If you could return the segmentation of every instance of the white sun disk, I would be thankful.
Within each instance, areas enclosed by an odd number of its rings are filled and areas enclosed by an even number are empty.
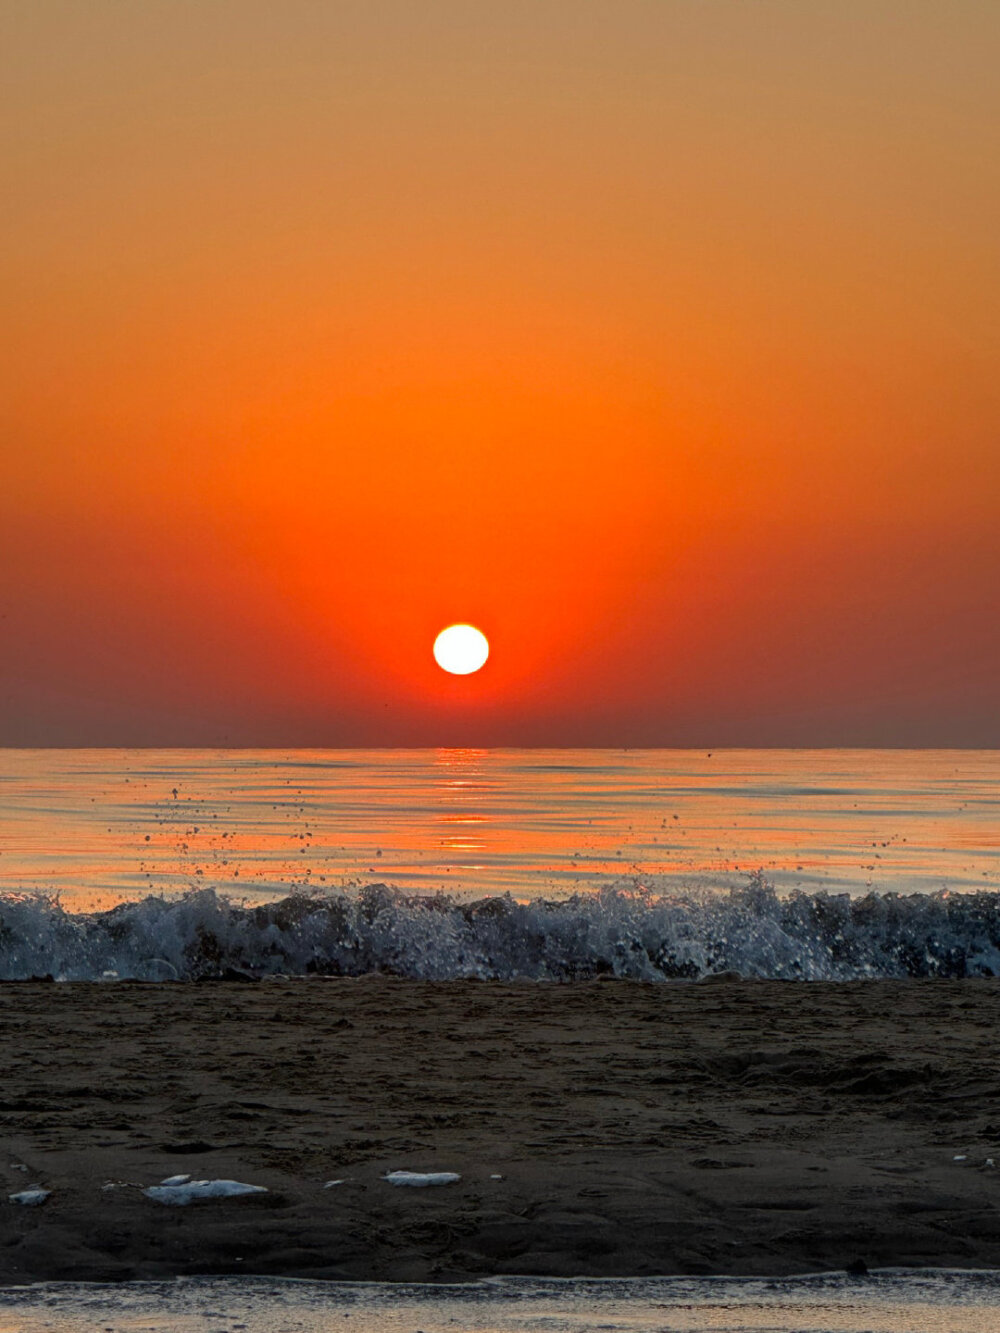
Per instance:
[[[451,674],[466,675],[476,672],[484,665],[489,654],[489,644],[484,634],[474,626],[463,623],[449,625],[437,635],[433,647],[434,658],[440,667]]]

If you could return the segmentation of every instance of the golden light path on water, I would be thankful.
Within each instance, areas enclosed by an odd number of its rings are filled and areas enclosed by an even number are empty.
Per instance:
[[[57,892],[68,909],[86,910],[141,896],[210,886],[236,898],[259,900],[302,888],[324,891],[381,881],[411,892],[560,897],[624,879],[659,890],[740,885],[758,868],[781,890],[869,891],[1000,890],[1000,753],[993,751],[826,751],[400,750],[394,751],[0,750],[0,892]]]

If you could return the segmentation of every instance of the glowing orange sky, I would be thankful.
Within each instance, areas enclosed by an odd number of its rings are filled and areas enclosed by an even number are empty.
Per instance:
[[[9,185],[0,250],[9,331],[0,368],[0,743],[377,744],[1000,744],[1000,469],[998,343],[1000,8],[994,3],[618,0],[271,2],[33,0],[0,8],[6,110],[0,129]],[[480,624],[492,641],[489,665],[474,678],[447,679],[429,655],[435,632],[456,619]]]

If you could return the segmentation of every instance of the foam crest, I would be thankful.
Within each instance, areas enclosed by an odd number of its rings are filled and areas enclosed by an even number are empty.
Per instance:
[[[175,898],[149,897],[90,914],[67,913],[56,899],[26,895],[0,896],[0,981],[50,976],[58,980],[200,980],[283,975],[358,976],[381,973],[420,979],[572,980],[606,976],[654,981],[696,979],[728,971],[752,978],[819,980],[1000,975],[1000,895],[994,893],[885,895],[873,893],[860,898],[822,893],[779,896],[758,874],[745,886],[723,895],[665,895],[627,884],[559,901],[537,899],[522,903],[507,895],[468,902],[441,895],[412,897],[382,884],[326,896],[297,894],[260,906],[234,902],[207,888]]]

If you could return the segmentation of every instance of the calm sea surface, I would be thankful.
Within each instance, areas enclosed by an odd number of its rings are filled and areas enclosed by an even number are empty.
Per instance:
[[[263,900],[303,887],[326,891],[381,881],[410,892],[563,897],[624,880],[657,890],[731,887],[758,869],[780,890],[868,892],[1000,890],[1000,751],[808,751],[414,750],[410,751],[0,750],[0,892],[40,891],[58,895],[68,910],[94,910],[120,901],[210,886],[235,899]]]

